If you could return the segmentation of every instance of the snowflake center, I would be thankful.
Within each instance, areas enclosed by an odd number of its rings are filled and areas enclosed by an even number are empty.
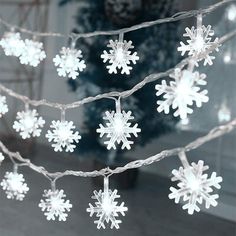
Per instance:
[[[16,48],[18,45],[18,41],[15,39],[11,38],[9,41],[9,46],[12,48]]]
[[[179,99],[184,100],[190,95],[192,90],[191,91],[191,86],[189,80],[188,82],[186,78],[182,78],[177,86],[176,90],[176,94],[178,98]]]
[[[23,121],[25,129],[26,128],[27,129],[31,129],[34,125],[34,119],[33,121],[32,117],[28,116],[26,116]]]
[[[110,200],[109,196],[104,196],[104,198],[102,204],[102,208],[105,214],[108,216],[113,212],[113,207],[111,202],[111,198]]]
[[[22,189],[22,184],[20,180],[19,182],[19,179],[14,176],[15,177],[11,176],[13,177],[9,180],[9,184],[10,186],[13,191],[21,191]]]
[[[124,51],[122,47],[121,46],[117,48],[116,55],[115,54],[116,60],[119,64],[120,63],[123,61],[125,57],[124,56]]]
[[[204,49],[205,42],[203,37],[201,36],[203,35],[197,35],[194,42],[193,46],[195,50],[199,53],[200,52]]]
[[[52,196],[51,199],[51,207],[53,210],[57,210],[60,209],[61,203],[60,198],[59,200],[57,196]]]
[[[199,180],[190,168],[188,169],[185,170],[185,171],[187,182],[187,186],[194,192],[198,192],[200,190],[201,184]]]
[[[32,58],[34,58],[37,53],[37,49],[34,47],[32,46],[28,48],[28,53],[29,55],[28,56]]]
[[[63,125],[59,127],[58,131],[58,135],[60,139],[60,140],[64,141],[68,140],[70,136],[70,132],[68,132],[68,128],[65,126]]]
[[[124,133],[124,123],[122,119],[122,114],[116,114],[116,116],[114,118],[114,130],[115,134],[119,137],[123,135]]]
[[[65,66],[68,68],[73,68],[74,64],[74,57],[72,55],[68,55],[65,61]]]

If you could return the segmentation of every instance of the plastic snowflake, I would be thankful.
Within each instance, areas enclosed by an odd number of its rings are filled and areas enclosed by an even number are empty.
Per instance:
[[[15,173],[11,172],[6,172],[5,176],[1,183],[3,190],[5,190],[6,194],[8,199],[15,199],[21,201],[22,201],[29,190],[29,189],[22,174]]]
[[[217,177],[214,171],[208,179],[208,175],[203,173],[204,171],[208,169],[208,166],[204,166],[204,163],[201,159],[197,164],[193,163],[189,168],[180,167],[179,170],[173,170],[172,172],[174,176],[171,181],[178,181],[178,189],[171,187],[170,188],[171,193],[169,195],[169,199],[175,199],[175,203],[179,203],[181,197],[186,204],[182,206],[184,210],[188,210],[188,214],[192,214],[196,211],[199,212],[200,210],[198,204],[202,204],[205,200],[205,207],[208,208],[211,206],[217,206],[217,200],[219,196],[218,194],[212,194],[214,188],[220,189],[222,187],[218,184],[222,182],[222,177]]]
[[[181,119],[187,119],[187,114],[191,114],[193,111],[191,107],[195,101],[197,107],[201,107],[202,103],[206,103],[209,99],[207,95],[208,91],[204,90],[200,91],[200,85],[206,85],[207,82],[205,81],[206,75],[204,74],[200,74],[197,72],[191,72],[187,70],[182,71],[179,69],[175,69],[174,73],[169,76],[174,79],[174,81],[170,81],[168,86],[164,79],[161,84],[157,84],[156,87],[157,92],[156,95],[159,96],[163,94],[163,100],[157,101],[158,106],[157,111],[160,112],[164,111],[164,113],[168,115],[171,105],[173,109],[176,109],[173,116],[180,116]]]
[[[8,107],[6,103],[6,97],[5,96],[1,96],[0,94],[0,119],[2,116],[3,115],[8,112]]]
[[[79,71],[81,72],[86,68],[85,61],[80,59],[84,56],[82,56],[82,51],[80,50],[72,49],[64,47],[63,46],[60,52],[61,56],[57,55],[56,56],[53,60],[54,64],[58,67],[57,71],[59,76],[66,77],[67,73],[69,78],[76,79],[76,78],[79,74],[78,70]]]
[[[29,65],[35,67],[44,59],[46,58],[46,54],[44,50],[43,49],[43,43],[32,40],[26,39],[25,42],[25,46],[23,51],[22,49],[22,52],[20,56],[20,60],[21,64],[24,64]]]
[[[22,40],[21,39],[20,33],[10,32],[6,32],[3,37],[0,41],[0,45],[1,45],[4,51],[6,56],[14,56],[19,57],[24,49],[24,41]]]
[[[189,38],[187,41],[187,45],[182,42],[180,42],[180,47],[176,50],[180,51],[182,56],[183,56],[187,51],[189,56],[193,56],[195,58],[200,62],[203,58],[204,60],[204,65],[208,65],[207,64],[211,65],[213,64],[212,60],[216,58],[215,57],[210,55],[209,56],[210,52],[206,52],[212,48],[212,51],[214,48],[217,52],[219,50],[218,48],[220,45],[218,37],[217,39],[216,37],[214,41],[212,41],[212,36],[214,36],[214,32],[209,24],[206,28],[203,24],[202,26],[198,28],[192,27],[191,29],[187,27],[186,29],[186,33],[182,36]]]
[[[106,133],[106,137],[110,140],[104,142],[105,146],[106,144],[109,151],[111,148],[116,149],[116,147],[115,143],[120,144],[122,141],[122,145],[121,148],[124,149],[124,148],[131,149],[130,145],[134,143],[133,141],[129,140],[130,139],[132,133],[135,137],[139,136],[136,134],[142,130],[139,128],[137,123],[133,126],[131,126],[130,120],[135,119],[133,118],[135,117],[131,116],[131,111],[126,112],[124,111],[120,112],[110,111],[112,112],[106,111],[105,113],[105,117],[102,118],[107,121],[106,123],[106,127],[101,124],[98,126],[101,127],[97,129],[97,132],[100,133],[100,137],[103,137]]]
[[[47,135],[46,133],[46,138],[48,138],[48,141],[51,142],[51,141],[55,142],[52,146],[56,152],[58,151],[62,152],[64,147],[65,149],[65,151],[68,152],[73,152],[76,146],[76,145],[72,144],[75,142],[78,143],[81,138],[78,131],[74,132],[73,133],[73,129],[75,129],[75,127],[72,121],[63,121],[57,120],[59,121],[52,121],[52,123],[50,127],[54,130],[52,131],[48,130]]]
[[[128,41],[124,40],[125,41],[121,42],[117,40],[113,41],[114,40],[110,40],[108,45],[107,46],[108,48],[112,48],[108,52],[104,50],[102,55],[101,56],[101,57],[105,63],[108,61],[110,65],[106,67],[109,71],[110,74],[114,73],[117,74],[117,69],[122,69],[120,74],[130,74],[130,70],[133,68],[130,65],[130,63],[136,64],[136,61],[140,59],[139,58],[136,51],[132,55],[130,49],[132,49],[135,47],[132,45],[132,41]]]
[[[64,194],[64,190],[56,190],[54,191],[50,189],[48,190],[44,190],[44,192],[43,196],[45,199],[46,200],[41,199],[39,205],[39,206],[44,213],[44,214],[47,218],[47,220],[56,220],[57,217],[59,221],[66,221],[67,216],[68,218],[68,213],[72,207],[72,205],[69,200],[65,200],[66,195]]]
[[[121,197],[117,193],[119,192],[116,190],[112,191],[104,186],[104,191],[101,190],[97,191],[95,189],[92,199],[96,199],[95,206],[93,206],[90,202],[89,204],[89,208],[87,208],[87,212],[89,212],[91,218],[94,214],[98,219],[93,222],[96,224],[98,229],[102,228],[105,229],[105,223],[109,224],[110,221],[110,227],[111,229],[115,227],[117,229],[119,229],[119,224],[123,222],[122,221],[117,219],[118,215],[119,217],[119,213],[123,216],[125,216],[125,211],[129,210],[128,209],[128,208],[124,206],[124,202],[122,202],[119,206],[116,199]]]
[[[30,138],[31,136],[34,137],[39,137],[41,133],[41,128],[44,126],[45,122],[42,117],[38,117],[38,114],[36,110],[35,109],[31,110],[28,109],[28,110],[17,112],[17,116],[16,117],[17,121],[14,121],[13,128],[18,132],[19,132],[23,139]]]

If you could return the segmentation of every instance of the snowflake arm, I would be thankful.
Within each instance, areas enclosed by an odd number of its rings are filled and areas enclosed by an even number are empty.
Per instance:
[[[53,147],[55,152],[59,151],[62,152],[64,148],[66,152],[73,152],[76,146],[74,143],[74,142],[78,143],[81,138],[78,131],[74,132],[73,133],[73,129],[75,129],[75,127],[72,121],[63,121],[57,120],[59,121],[52,121],[52,123],[50,127],[54,130],[53,131],[49,130],[48,131],[46,135],[46,138],[48,138],[48,141],[51,142],[53,141],[55,143],[51,145]]]
[[[155,86],[157,91],[156,95],[158,96],[163,95],[163,99],[157,101],[157,111],[160,112],[164,111],[165,114],[169,114],[171,106],[175,111],[173,116],[180,116],[181,119],[186,119],[188,114],[192,114],[193,110],[190,106],[191,106],[195,103],[197,107],[201,107],[203,103],[207,103],[209,99],[207,95],[208,91],[206,90],[201,90],[200,86],[206,85],[206,80],[205,82],[206,74],[200,74],[197,72],[191,72],[187,70],[182,71],[179,69],[175,69],[174,73],[169,76],[175,80],[170,82],[168,86],[165,80]]]
[[[4,178],[1,183],[2,188],[6,193],[8,199],[15,199],[21,201],[22,201],[29,190],[29,189],[22,174],[20,174],[12,172],[6,172]]]
[[[198,60],[196,61],[200,61],[204,59],[204,66],[208,64],[211,65],[213,64],[213,60],[216,58],[206,51],[214,47],[215,51],[219,51],[219,45],[220,47],[219,39],[215,38],[213,42],[212,39],[213,35],[214,37],[214,32],[209,24],[206,28],[203,24],[202,26],[198,28],[192,27],[191,29],[187,27],[185,30],[186,32],[182,35],[187,38],[186,44],[182,42],[180,42],[180,47],[176,50],[180,51],[182,56],[186,53],[188,53],[188,56],[192,56]]]
[[[103,144],[107,145],[107,149],[110,150],[111,148],[116,149],[116,143],[118,144],[122,143],[121,149],[131,149],[131,145],[133,144],[133,141],[129,140],[130,139],[132,133],[136,138],[138,136],[138,132],[142,132],[140,128],[138,128],[138,124],[131,126],[130,120],[135,119],[133,118],[135,117],[131,116],[131,111],[126,112],[124,111],[120,112],[110,111],[112,112],[106,111],[105,113],[105,117],[102,118],[106,121],[107,121],[105,125],[100,124],[98,129],[97,130],[98,133],[100,133],[100,137],[103,137],[105,134],[108,139]]]
[[[136,65],[136,61],[140,59],[139,58],[136,51],[132,55],[130,49],[132,49],[135,47],[132,45],[132,41],[128,41],[128,42],[125,40],[121,42],[117,40],[113,41],[114,40],[110,40],[108,45],[107,46],[108,48],[112,48],[108,52],[104,50],[103,54],[101,55],[101,59],[102,57],[104,63],[108,62],[111,65],[107,65],[108,72],[111,74],[113,73],[117,74],[117,69],[121,69],[121,74],[130,74],[130,70],[132,70],[132,66],[130,66],[131,62]]]
[[[46,54],[44,50],[43,49],[43,44],[40,42],[35,41],[26,39],[25,41],[25,45],[20,56],[20,63],[22,64],[29,65],[34,67],[38,66],[39,62],[46,58]]]
[[[39,137],[41,133],[41,128],[44,126],[45,122],[42,117],[38,117],[38,114],[36,110],[34,109],[32,110],[26,109],[26,111],[17,112],[16,121],[14,121],[13,128],[18,132],[19,132],[23,139],[26,139],[31,137]]]
[[[3,49],[6,56],[14,56],[19,57],[24,49],[24,42],[21,38],[20,33],[10,32],[6,32],[3,37],[0,41],[0,45]]]
[[[65,77],[68,75],[69,78],[76,79],[79,74],[79,72],[82,72],[86,67],[85,62],[84,60],[80,60],[83,58],[82,53],[82,51],[80,50],[68,48],[63,47],[60,52],[60,55],[56,55],[56,56],[53,60],[54,63],[57,68],[58,66],[57,71],[59,76]]]
[[[66,221],[67,217],[68,217],[68,213],[72,207],[72,205],[69,200],[65,200],[66,195],[64,194],[64,190],[54,190],[48,189],[50,190],[44,190],[44,192],[43,196],[45,199],[46,200],[41,199],[39,205],[39,206],[44,213],[48,221],[51,220],[55,221],[57,217],[59,221]]]
[[[123,216],[125,216],[125,212],[129,209],[128,208],[124,206],[124,202],[122,202],[119,206],[116,200],[116,199],[121,197],[119,196],[117,190],[111,191],[108,187],[108,179],[106,176],[104,179],[104,190],[94,191],[94,196],[93,194],[92,199],[96,200],[95,205],[95,206],[89,203],[89,208],[87,208],[87,212],[89,212],[91,218],[94,214],[98,219],[93,222],[96,224],[98,229],[102,228],[105,229],[106,227],[105,223],[109,224],[110,222],[110,228],[112,229],[114,228],[119,229],[119,224],[123,222],[122,221],[118,219],[119,213]]]
[[[3,115],[8,112],[8,105],[6,103],[6,97],[5,96],[1,96],[0,94],[0,119],[2,116]]]
[[[172,181],[178,181],[177,186],[179,188],[170,187],[170,191],[169,198],[175,200],[175,203],[179,203],[182,198],[183,202],[184,202],[183,209],[188,211],[189,214],[193,214],[195,211],[199,212],[200,210],[199,206],[205,201],[205,207],[208,208],[211,206],[216,206],[217,204],[218,194],[211,194],[214,190],[214,188],[219,189],[222,187],[218,184],[222,182],[222,177],[217,177],[215,172],[213,172],[209,179],[207,174],[202,173],[207,170],[209,166],[204,166],[204,162],[200,160],[197,164],[192,162],[192,165],[187,168],[180,167],[179,170],[173,170],[172,172],[173,176]]]

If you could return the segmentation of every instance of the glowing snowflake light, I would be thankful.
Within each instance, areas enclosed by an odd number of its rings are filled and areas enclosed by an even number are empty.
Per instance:
[[[79,74],[78,70],[79,71],[81,72],[86,68],[85,61],[80,59],[84,56],[82,56],[82,51],[80,50],[62,47],[61,51],[60,52],[61,55],[56,55],[56,56],[53,60],[54,64],[58,67],[57,70],[59,76],[66,77],[67,73],[69,78],[76,79],[76,78]]]
[[[172,75],[169,76],[175,80],[170,82],[168,86],[165,80],[155,86],[157,91],[156,95],[159,96],[163,94],[163,100],[157,101],[158,106],[157,111],[160,112],[164,111],[164,113],[168,115],[171,105],[173,109],[176,109],[173,116],[180,116],[181,119],[187,119],[187,114],[191,114],[193,111],[191,107],[195,101],[197,107],[201,107],[202,103],[206,103],[209,99],[207,95],[208,91],[204,90],[200,91],[200,85],[206,85],[206,80],[205,82],[206,74],[200,74],[197,72],[193,72],[186,70],[181,70],[177,68]]]
[[[68,213],[72,207],[72,205],[69,200],[65,200],[66,195],[64,194],[64,190],[54,190],[48,189],[50,190],[44,190],[44,192],[43,196],[45,199],[46,200],[41,199],[39,205],[39,206],[44,213],[48,221],[51,220],[56,220],[57,217],[59,221],[66,221],[67,217],[68,217]]]
[[[25,111],[17,112],[16,120],[13,125],[13,128],[18,132],[19,132],[23,139],[30,138],[31,136],[34,137],[39,137],[41,133],[41,128],[44,126],[45,122],[42,117],[38,117],[38,114],[36,110],[35,109],[31,110],[27,109]]]
[[[111,148],[116,149],[116,143],[118,144],[122,143],[121,149],[127,148],[128,150],[132,148],[131,147],[130,145],[134,143],[133,141],[129,140],[130,139],[132,133],[136,138],[138,136],[137,132],[141,132],[141,129],[139,128],[137,123],[133,126],[131,126],[130,120],[135,119],[133,118],[135,117],[131,116],[131,111],[125,112],[126,111],[121,111],[120,106],[120,104],[118,104],[116,110],[117,111],[110,111],[112,112],[106,111],[105,113],[105,117],[102,118],[106,121],[106,127],[101,124],[100,124],[98,129],[97,130],[98,133],[100,133],[100,137],[103,137],[106,133],[106,137],[110,140],[105,141],[104,144],[107,145],[107,149],[110,150]]]
[[[29,65],[34,67],[38,66],[39,62],[46,58],[46,54],[44,50],[43,49],[43,44],[40,42],[39,42],[32,40],[26,39],[25,42],[25,46],[23,51],[22,49],[22,52],[20,56],[20,63],[22,64]]]
[[[135,51],[132,55],[130,49],[132,49],[135,47],[132,45],[132,41],[128,41],[124,40],[121,41],[115,40],[116,41],[110,40],[108,45],[107,46],[108,48],[112,48],[108,52],[104,50],[102,55],[101,56],[102,59],[105,64],[108,61],[110,65],[106,66],[107,69],[110,74],[114,73],[117,74],[117,69],[121,69],[121,74],[130,74],[130,70],[133,68],[130,66],[131,62],[136,65],[136,61],[140,59]]]
[[[63,121],[57,120],[59,121],[52,121],[52,123],[50,127],[54,130],[52,131],[48,130],[47,135],[46,133],[46,138],[48,138],[48,141],[51,142],[51,141],[55,142],[52,146],[56,152],[58,151],[62,152],[64,147],[65,149],[65,151],[68,152],[73,152],[76,146],[77,145],[73,144],[74,142],[78,143],[81,138],[78,131],[74,132],[73,133],[73,129],[75,129],[75,127],[72,121]]]
[[[8,199],[15,199],[21,201],[23,200],[29,189],[22,174],[19,174],[15,172],[6,172],[5,176],[1,183],[2,189],[5,190],[6,194]]]
[[[170,188],[171,193],[169,195],[169,199],[175,199],[175,203],[179,203],[181,197],[183,201],[187,203],[183,205],[183,209],[188,211],[189,214],[193,214],[195,211],[199,212],[200,210],[198,203],[200,205],[205,201],[205,207],[208,208],[212,206],[216,207],[217,203],[216,199],[220,198],[218,194],[212,194],[214,188],[219,189],[222,187],[218,184],[222,182],[222,177],[217,177],[215,171],[211,175],[209,179],[208,176],[209,175],[202,173],[208,169],[208,166],[204,166],[204,163],[201,159],[197,164],[192,162],[192,166],[186,168],[180,167],[179,170],[173,170],[172,173],[174,176],[171,181],[178,181],[178,189],[171,187]]]
[[[187,27],[186,29],[186,33],[182,35],[190,39],[187,40],[187,44],[180,42],[180,47],[176,50],[180,51],[182,56],[183,56],[187,51],[189,56],[193,56],[197,61],[200,61],[204,59],[204,65],[208,65],[206,64],[212,65],[213,61],[211,60],[215,59],[215,57],[208,54],[211,54],[207,51],[212,48],[212,51],[214,48],[217,52],[219,50],[218,47],[220,46],[219,39],[215,38],[213,42],[212,39],[213,35],[214,37],[214,32],[211,28],[211,24],[206,27],[201,23],[201,19],[200,18],[200,22],[197,27],[198,28],[192,27],[191,29]]]
[[[6,103],[6,97],[5,96],[1,96],[0,94],[0,119],[2,116],[3,115],[8,112],[8,107]]]
[[[0,45],[3,49],[6,56],[14,56],[19,57],[24,49],[24,43],[20,36],[20,33],[10,32],[6,32],[3,37],[0,41]]]
[[[90,202],[89,204],[89,208],[87,208],[87,212],[89,212],[91,218],[94,214],[98,219],[93,222],[96,224],[98,229],[102,228],[104,229],[106,228],[105,223],[109,224],[110,222],[110,228],[113,229],[114,227],[119,230],[119,224],[123,222],[122,221],[117,219],[118,215],[119,217],[119,213],[123,216],[125,216],[125,211],[129,210],[128,209],[128,208],[124,206],[124,202],[122,202],[119,206],[116,198],[120,198],[120,195],[118,195],[118,191],[116,190],[113,191],[109,189],[109,185],[107,176],[104,179],[104,191],[100,190],[98,191],[94,190],[94,196],[92,196],[92,199],[96,200],[95,205],[94,207]]]

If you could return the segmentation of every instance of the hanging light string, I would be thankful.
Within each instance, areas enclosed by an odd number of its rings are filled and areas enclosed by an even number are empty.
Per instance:
[[[233,2],[235,2],[235,0],[224,0],[214,4],[202,9],[196,10],[185,11],[179,12],[170,17],[159,19],[152,21],[145,22],[129,27],[116,30],[104,31],[97,31],[86,33],[76,33],[64,34],[53,32],[44,32],[32,31],[15,25],[11,24],[4,20],[5,19],[0,18],[0,23],[9,29],[14,29],[26,34],[33,35],[39,37],[51,37],[74,38],[78,39],[79,38],[86,38],[103,35],[117,35],[126,33],[153,26],[165,23],[173,22],[189,18],[196,16],[200,14],[206,15],[227,4]]]
[[[53,173],[48,171],[42,166],[38,166],[34,164],[28,159],[23,158],[19,152],[11,152],[0,140],[0,148],[4,154],[5,154],[12,160],[13,164],[20,166],[27,166],[34,171],[42,175],[51,181],[55,181],[62,177],[69,176],[86,177],[109,176],[121,173],[127,170],[147,166],[160,161],[167,157],[174,156],[178,156],[182,153],[188,152],[195,149],[210,141],[222,136],[230,132],[236,128],[236,118],[228,123],[224,125],[218,126],[212,129],[209,133],[204,136],[198,138],[192,142],[183,147],[179,147],[172,149],[164,150],[159,153],[142,160],[143,159],[130,162],[128,164],[112,169],[108,167],[100,170],[96,170],[88,172],[82,171],[67,170],[63,172],[55,172]]]
[[[95,96],[87,97],[83,99],[67,104],[56,103],[45,100],[47,99],[37,100],[33,100],[26,96],[17,93],[12,90],[5,87],[4,85],[0,84],[0,91],[4,92],[10,96],[22,101],[23,102],[35,107],[42,106],[46,106],[61,110],[66,110],[80,107],[86,104],[99,100],[104,99],[125,98],[130,96],[137,91],[143,88],[145,85],[155,81],[162,78],[167,77],[177,68],[183,69],[182,68],[190,63],[193,57],[189,57],[184,59],[180,62],[174,67],[164,72],[157,73],[151,74],[147,76],[140,82],[135,85],[130,89],[120,92],[116,91],[112,91],[107,93],[99,94]],[[216,47],[220,44],[223,44],[229,40],[236,36],[236,30],[234,30],[219,38],[219,44],[215,45],[206,50],[206,54],[214,51]],[[200,55],[203,57],[205,55]]]

